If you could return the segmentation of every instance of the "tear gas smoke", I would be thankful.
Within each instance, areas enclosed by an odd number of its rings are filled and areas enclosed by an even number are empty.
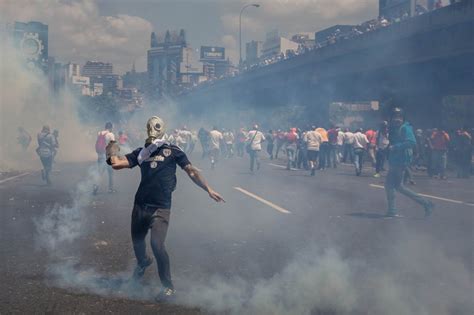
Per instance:
[[[57,256],[61,254],[61,248],[72,243],[87,232],[87,216],[83,209],[90,204],[92,200],[91,187],[99,182],[99,175],[97,171],[97,167],[93,166],[88,170],[86,178],[77,185],[76,189],[73,193],[73,200],[71,205],[55,205],[41,217],[34,221],[37,234],[36,240],[38,248],[47,250],[50,255]]]
[[[56,129],[60,131],[58,158],[70,161],[90,160],[94,157],[93,140],[88,137],[86,132],[89,128],[80,123],[77,113],[78,101],[67,89],[55,95],[49,91],[48,77],[38,70],[27,69],[21,53],[17,50],[9,39],[4,39],[0,67],[0,75],[2,88],[0,107],[0,129],[2,136],[0,147],[1,160],[0,165],[0,170],[15,168],[16,170],[31,169],[33,165],[40,164],[35,152],[37,146],[36,135],[43,125],[50,125],[51,130]],[[22,127],[31,135],[32,140],[27,150],[21,150],[18,140],[18,127]]]

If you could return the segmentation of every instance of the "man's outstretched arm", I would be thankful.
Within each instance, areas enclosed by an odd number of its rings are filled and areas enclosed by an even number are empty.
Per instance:
[[[184,169],[193,182],[207,192],[211,198],[217,202],[225,202],[225,201],[220,194],[216,192],[211,188],[209,186],[204,178],[201,174],[195,167],[190,164],[187,164]]]

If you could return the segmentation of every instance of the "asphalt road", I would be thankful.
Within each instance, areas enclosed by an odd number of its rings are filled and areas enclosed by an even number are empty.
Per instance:
[[[385,219],[385,198],[382,178],[372,178],[373,172],[367,165],[361,177],[356,177],[350,164],[319,172],[312,178],[307,171],[283,169],[284,161],[263,160],[261,169],[253,174],[248,171],[248,158],[221,160],[214,171],[196,154],[190,158],[203,172],[212,187],[224,196],[226,204],[217,204],[189,180],[184,172],[178,170],[178,187],[174,194],[171,222],[167,242],[178,299],[174,304],[157,304],[151,299],[160,287],[155,267],[148,269],[142,284],[130,284],[127,280],[135,265],[129,232],[130,219],[133,197],[139,181],[139,169],[115,172],[116,194],[104,192],[105,178],[99,195],[93,196],[88,192],[89,182],[81,190],[90,166],[95,163],[58,164],[52,177],[53,187],[44,186],[37,171],[0,182],[0,254],[0,314],[19,313],[123,313],[198,314],[202,313],[315,314],[473,314],[473,245],[474,181],[463,179],[434,180],[415,172],[416,185],[413,189],[428,196],[437,205],[431,218],[423,219],[423,209],[404,197],[397,198],[402,219]]]

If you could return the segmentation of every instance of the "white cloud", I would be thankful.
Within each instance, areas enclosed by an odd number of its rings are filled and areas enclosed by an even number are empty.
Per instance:
[[[280,30],[283,35],[292,34],[298,32],[314,32],[335,24],[357,24],[376,17],[378,12],[378,0],[259,0],[254,2],[260,4],[259,8],[253,9],[251,13],[246,11],[242,18],[242,28],[255,39],[264,39],[265,32],[276,28]],[[231,8],[227,5],[221,4],[223,12],[221,19],[224,28],[228,32],[232,31],[238,33],[238,11],[235,6]],[[241,7],[249,2],[241,0]],[[226,12],[226,8],[230,9],[234,12]]]
[[[235,37],[232,35],[226,34],[228,35],[224,35],[221,39],[221,43],[226,49],[226,58],[228,58],[235,64],[238,62],[239,58],[238,43]]]
[[[100,16],[96,1],[90,0],[78,0],[72,1],[48,0],[44,1],[26,0],[18,1],[8,0],[0,5],[4,21],[28,21],[35,20],[49,25],[49,55],[58,56],[61,61],[83,62],[93,59],[114,63],[114,71],[120,73],[129,69],[135,59],[139,69],[145,69],[146,51],[149,46],[149,37],[153,27],[150,22],[140,17],[121,14],[114,16]]]

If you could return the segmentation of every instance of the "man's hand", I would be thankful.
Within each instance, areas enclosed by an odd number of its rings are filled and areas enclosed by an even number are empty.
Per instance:
[[[225,204],[225,201],[221,195],[210,188],[209,189],[208,193],[210,197],[210,198],[217,202],[224,202]]]
[[[195,167],[190,164],[187,164],[184,169],[193,182],[204,190],[207,191],[210,197],[211,198],[217,202],[225,202],[225,201],[220,194],[219,194],[209,187],[207,183],[203,177],[200,173]]]
[[[120,150],[120,148],[116,141],[110,141],[106,147],[106,160],[108,160],[113,156],[118,156],[118,154]]]

